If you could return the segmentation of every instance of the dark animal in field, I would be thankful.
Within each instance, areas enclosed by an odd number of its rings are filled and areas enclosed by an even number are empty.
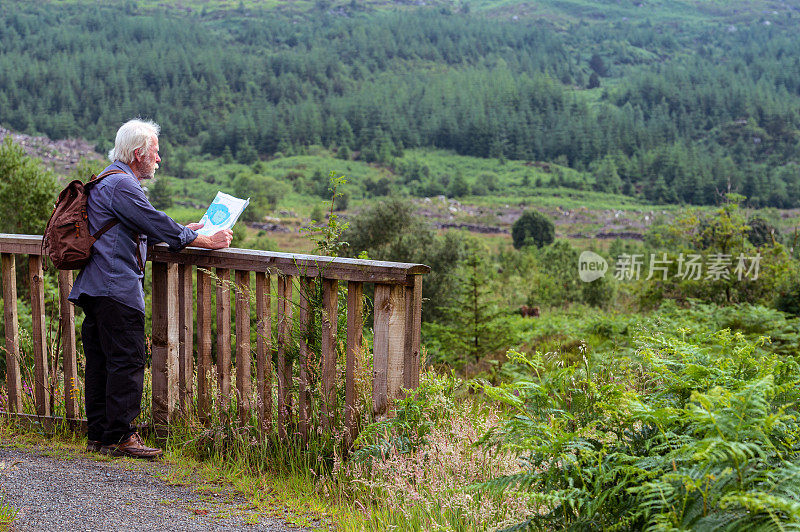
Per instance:
[[[522,317],[540,317],[540,310],[538,306],[530,307],[526,305],[522,305],[519,310]]]

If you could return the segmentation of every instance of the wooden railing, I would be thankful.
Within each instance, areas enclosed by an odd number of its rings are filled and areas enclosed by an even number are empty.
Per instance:
[[[431,269],[423,265],[236,249],[213,251],[191,248],[171,254],[162,243],[149,250],[148,261],[152,263],[152,406],[155,425],[167,425],[194,405],[201,420],[207,421],[212,411],[212,376],[216,373],[220,397],[231,397],[231,373],[235,366],[235,399],[240,423],[246,423],[256,410],[260,430],[286,438],[295,425],[304,439],[311,428],[310,411],[308,336],[303,334],[311,324],[312,310],[306,295],[315,282],[321,282],[322,298],[320,353],[319,418],[324,429],[330,429],[336,413],[335,388],[337,345],[346,341],[344,424],[348,441],[355,437],[356,364],[362,349],[363,283],[374,283],[374,325],[372,383],[372,410],[377,418],[387,415],[389,404],[404,389],[418,386],[420,366],[421,276]],[[17,308],[16,255],[27,255],[32,316],[33,400],[37,416],[50,417],[53,410],[48,393],[48,362],[41,236],[0,234],[4,307],[8,408],[11,413],[23,413],[23,400]],[[74,392],[78,382],[74,307],[67,299],[73,283],[73,271],[58,271],[60,350],[63,363],[64,409],[68,419],[77,419],[81,410]],[[346,281],[346,339],[337,337],[339,281]],[[292,326],[300,328],[298,365],[297,372],[287,354]],[[235,353],[231,348],[230,287],[235,288]],[[212,360],[212,307],[216,305],[216,365]],[[255,320],[251,323],[251,273],[255,276]],[[271,278],[275,277],[276,312],[272,312]],[[251,346],[251,327],[256,327],[256,346]],[[195,300],[197,331],[193,319]],[[297,319],[293,319],[293,307],[297,307]],[[296,400],[292,394],[296,377]]]

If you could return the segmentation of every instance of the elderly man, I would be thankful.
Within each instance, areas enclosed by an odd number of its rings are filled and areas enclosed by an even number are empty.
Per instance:
[[[153,122],[131,120],[118,129],[114,148],[108,153],[112,163],[103,173],[116,172],[105,177],[91,189],[88,202],[88,222],[92,234],[114,221],[118,222],[100,236],[94,245],[90,261],[79,274],[68,298],[84,309],[85,317],[82,328],[82,339],[86,358],[85,397],[88,426],[88,449],[112,455],[151,459],[162,455],[162,450],[145,446],[133,423],[140,413],[145,363],[144,302],[143,281],[148,239],[154,242],[166,242],[172,251],[178,251],[189,245],[210,249],[220,249],[230,246],[232,234],[228,229],[209,236],[199,235],[195,232],[202,224],[180,225],[150,204],[140,184],[143,180],[152,179],[160,161],[158,140],[159,126]]]

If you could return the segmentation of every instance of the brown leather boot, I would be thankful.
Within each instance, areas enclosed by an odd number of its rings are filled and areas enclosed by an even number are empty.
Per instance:
[[[154,459],[163,455],[162,449],[147,447],[138,433],[134,432],[124,441],[114,445],[104,446],[100,451],[111,456],[136,458],[143,459]]]
[[[103,443],[99,441],[95,440],[87,440],[87,444],[86,448],[87,452],[100,452],[103,446]]]

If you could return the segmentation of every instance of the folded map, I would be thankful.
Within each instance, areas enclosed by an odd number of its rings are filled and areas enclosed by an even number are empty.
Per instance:
[[[210,236],[221,230],[232,228],[244,210],[249,204],[249,198],[245,200],[237,198],[219,191],[217,195],[199,222],[205,225],[197,231],[198,234]]]

